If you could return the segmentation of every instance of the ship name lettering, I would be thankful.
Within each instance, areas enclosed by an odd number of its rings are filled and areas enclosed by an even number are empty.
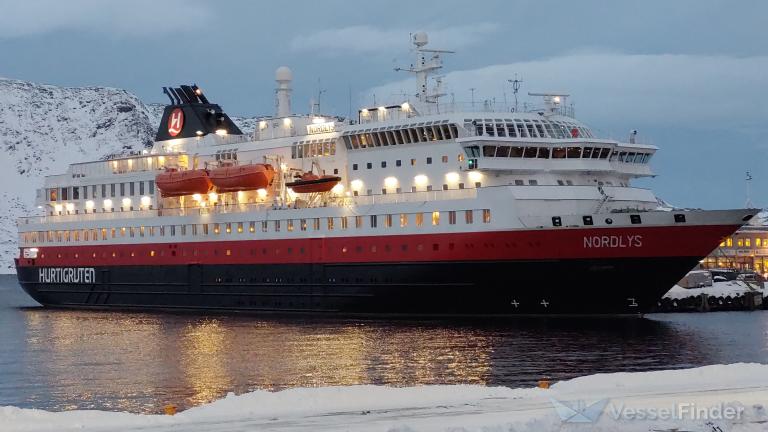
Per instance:
[[[95,283],[95,268],[77,268],[67,267],[65,268],[42,268],[38,269],[38,281],[41,283]]]
[[[584,236],[583,241],[583,248],[638,248],[642,247],[642,235],[596,235],[592,236]]]

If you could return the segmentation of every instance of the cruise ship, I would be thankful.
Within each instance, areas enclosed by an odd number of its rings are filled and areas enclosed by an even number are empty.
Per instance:
[[[653,191],[632,185],[637,179],[654,176],[649,164],[658,148],[640,142],[633,133],[625,140],[608,139],[574,118],[567,94],[537,93],[541,106],[536,109],[442,102],[442,50],[429,49],[426,33],[412,35],[416,60],[406,71],[415,75],[416,93],[397,104],[362,108],[353,119],[321,114],[296,115],[291,108],[292,72],[284,66],[276,70],[276,115],[260,119],[253,133],[246,134],[195,85],[163,88],[169,99],[153,147],[140,153],[70,165],[66,173],[47,177],[35,197],[44,214],[19,219],[18,280],[25,291],[44,306],[75,308],[193,310],[321,314],[417,316],[497,316],[571,314],[641,314],[651,309],[672,285],[757,212],[750,209],[705,211],[662,208]]]

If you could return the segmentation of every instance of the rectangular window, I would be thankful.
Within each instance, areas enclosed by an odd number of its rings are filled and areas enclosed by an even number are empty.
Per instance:
[[[484,209],[483,212],[483,223],[490,223],[491,221],[491,210],[489,209]]]
[[[151,195],[155,193],[155,184],[154,180],[151,180],[148,182],[149,186],[149,194]]]
[[[376,228],[377,226],[377,216],[375,215],[371,215],[370,218],[370,227],[372,228]]]
[[[268,221],[265,220],[261,222],[261,228],[262,232],[267,232],[268,230]]]
[[[125,196],[125,190],[126,192],[125,184],[126,183],[120,183],[120,196]]]
[[[294,229],[294,222],[292,219],[287,221],[286,228],[288,232],[292,232]]]
[[[424,214],[422,213],[416,213],[415,219],[415,223],[417,227],[419,227],[423,226]]]
[[[226,223],[225,228],[225,230],[227,234],[231,234],[232,230],[232,224],[230,223]]]
[[[77,200],[80,199],[79,192],[79,187],[73,187],[72,190],[72,198],[73,200]]]
[[[320,218],[314,218],[313,221],[313,228],[315,231],[319,231],[320,229]]]
[[[254,233],[255,231],[255,223],[256,222],[253,221],[249,222],[249,231],[250,233]]]
[[[341,229],[344,230],[348,229],[348,220],[346,216],[343,216],[340,218],[341,222]]]
[[[274,223],[274,230],[275,232],[279,232],[281,227],[280,220],[275,220]]]
[[[202,227],[202,232],[204,236],[208,236],[209,234],[209,225],[207,224],[203,224]]]
[[[130,195],[133,196],[135,195],[135,182],[131,182],[129,183],[130,191]]]
[[[387,228],[391,228],[392,226],[392,216],[391,214],[387,214],[386,216],[385,214],[385,227]]]
[[[435,211],[433,212],[432,213],[432,225],[439,225],[440,221],[440,213],[439,211]]]
[[[332,217],[328,217],[327,220],[327,228],[329,231],[334,229],[334,218]]]
[[[139,182],[139,194],[144,196],[145,190],[144,182]]]
[[[363,217],[361,216],[356,216],[355,219],[355,227],[358,228],[362,228],[363,224]]]
[[[300,230],[302,231],[306,231],[307,229],[307,220],[305,219],[301,219],[300,222]]]
[[[400,227],[403,228],[407,227],[408,223],[408,214],[403,213],[403,214],[400,215]]]
[[[456,211],[449,211],[449,224],[451,225],[455,225],[456,223]]]
[[[244,229],[243,222],[238,222],[237,225],[237,232],[242,234]]]
[[[472,224],[473,222],[473,210],[465,210],[465,223],[468,224]]]
[[[215,235],[219,235],[220,233],[220,225],[218,223],[214,223],[216,224],[213,224],[213,232]]]
[[[110,184],[110,197],[115,197],[116,195],[116,184]]]

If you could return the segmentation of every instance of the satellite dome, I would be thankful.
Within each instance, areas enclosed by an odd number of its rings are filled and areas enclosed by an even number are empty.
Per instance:
[[[418,32],[413,35],[413,42],[416,46],[420,47],[426,45],[428,42],[428,37],[427,33],[423,32]]]
[[[292,72],[289,67],[284,66],[280,66],[282,67],[277,68],[275,72],[275,77],[276,81],[291,81],[292,79]]]

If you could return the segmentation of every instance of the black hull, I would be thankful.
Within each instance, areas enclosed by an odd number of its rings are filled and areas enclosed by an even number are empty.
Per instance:
[[[567,314],[641,314],[652,310],[663,295],[698,262],[698,257],[667,257],[584,260],[547,260],[527,261],[355,264],[186,265],[176,266],[127,266],[95,267],[95,278],[87,283],[62,283],[56,279],[42,284],[41,267],[17,267],[19,280],[26,292],[42,305],[57,307],[139,309],[163,309],[358,315],[457,316],[497,316]]]

